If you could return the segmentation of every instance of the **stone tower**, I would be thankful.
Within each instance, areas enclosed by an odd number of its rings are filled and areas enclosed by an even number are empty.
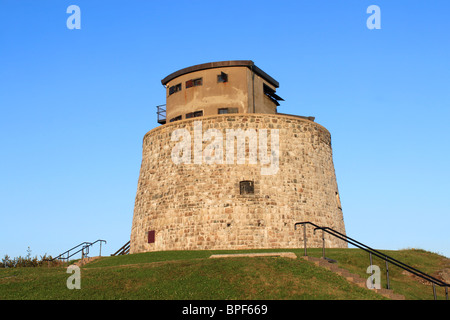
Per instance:
[[[167,92],[165,109],[159,106],[158,121],[161,125],[144,135],[142,161],[135,203],[130,242],[130,253],[170,250],[233,249],[268,248],[302,248],[301,232],[294,230],[294,222],[309,221],[346,233],[333,163],[330,133],[313,118],[278,113],[279,101],[284,100],[275,93],[280,84],[250,61],[223,61],[197,65],[174,72],[161,80]],[[307,245],[318,246],[322,244],[321,233],[313,235],[311,229]],[[343,241],[327,237],[326,247],[347,247]]]

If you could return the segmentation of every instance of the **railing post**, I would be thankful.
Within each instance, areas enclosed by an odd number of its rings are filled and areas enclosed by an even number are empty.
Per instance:
[[[387,289],[390,289],[389,271],[388,266],[388,262],[385,256],[386,273],[387,279]]]
[[[436,291],[435,284],[433,281],[432,285],[433,289],[434,300],[437,300]]]
[[[324,235],[324,231],[322,228],[322,240],[323,244],[322,253],[322,258],[325,259],[325,240]]]
[[[304,242],[304,256],[307,256],[307,245],[306,230],[306,224],[303,224],[303,236],[304,240],[303,238]]]

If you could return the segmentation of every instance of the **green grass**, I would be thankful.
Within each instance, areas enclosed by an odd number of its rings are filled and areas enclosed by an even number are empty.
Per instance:
[[[157,300],[161,299],[180,300],[244,300],[248,299],[257,300],[289,299],[302,300],[355,300],[359,299],[372,300],[385,298],[371,291],[352,284],[332,272],[304,260],[274,257],[208,259],[211,254],[227,253],[293,251],[299,256],[303,255],[303,249],[270,250],[208,251],[176,251],[145,253],[114,257],[104,257],[86,265],[81,270],[81,290],[70,290],[65,286],[69,275],[64,267],[51,267],[0,269],[0,299],[91,299],[120,299]],[[385,251],[390,255],[432,275],[448,265],[448,259],[438,255],[421,250],[404,250],[400,251]],[[422,284],[412,277],[405,275],[395,266],[390,266],[391,286],[395,292],[405,295],[407,299],[433,299],[432,287]],[[340,266],[367,278],[366,270],[369,264],[368,255],[359,249],[327,249],[326,256],[337,260]],[[382,283],[385,284],[384,269],[384,261],[373,258],[373,264],[379,265],[382,270]],[[308,255],[321,257],[321,249],[308,249]],[[443,289],[438,288],[439,299],[444,299]]]

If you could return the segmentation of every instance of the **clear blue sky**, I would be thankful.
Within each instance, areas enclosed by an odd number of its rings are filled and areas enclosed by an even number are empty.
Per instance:
[[[312,116],[331,132],[335,166],[348,235],[378,249],[420,248],[450,256],[450,172],[449,168],[450,148],[449,120],[450,116],[450,1],[383,1],[379,0],[329,1],[168,1],[0,0],[0,257],[26,255],[29,245],[33,255],[57,254],[83,241],[108,240],[104,254],[110,254],[129,240],[144,134],[156,126],[156,105],[165,103],[165,92],[159,80],[175,70],[200,63],[225,60],[251,60],[281,83],[277,93],[286,100],[279,107],[279,112]],[[381,8],[381,30],[368,30],[366,8],[373,3]],[[69,30],[66,25],[68,6],[73,4],[81,7],[81,30]]]

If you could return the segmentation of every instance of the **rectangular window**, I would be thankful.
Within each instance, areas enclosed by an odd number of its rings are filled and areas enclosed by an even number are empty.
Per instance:
[[[172,122],[182,120],[182,116],[180,115],[171,119],[170,120],[169,122]]]
[[[234,113],[238,113],[238,108],[219,108],[218,110],[218,114],[225,114]]]
[[[228,82],[228,75],[226,73],[222,72],[221,73],[221,74],[217,76],[217,82],[220,83]]]
[[[169,89],[169,95],[173,94],[174,93],[182,90],[181,83],[178,84],[173,86],[172,85]]]
[[[202,78],[196,78],[198,79],[193,79],[186,81],[185,86],[186,84],[186,88],[189,88],[195,86],[201,86],[202,84]]]
[[[186,89],[192,87],[193,85],[193,80],[190,80],[186,81],[185,85],[186,87]]]
[[[194,112],[186,114],[186,119],[197,117],[199,117],[203,116],[203,111],[198,111]]]
[[[254,182],[252,181],[240,181],[240,195],[253,194],[254,194]]]
[[[155,230],[150,230],[152,231],[148,231],[148,243],[155,243]]]
[[[194,79],[193,82],[194,82],[194,86],[201,86],[202,84],[202,78],[197,78],[199,79]]]

